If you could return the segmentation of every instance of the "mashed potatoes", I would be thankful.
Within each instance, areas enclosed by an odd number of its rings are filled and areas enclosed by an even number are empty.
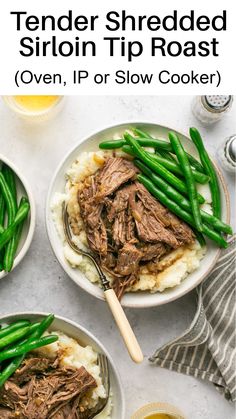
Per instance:
[[[80,407],[91,408],[95,406],[100,398],[106,398],[106,393],[100,377],[100,369],[97,363],[97,354],[91,346],[83,347],[75,340],[60,332],[53,332],[53,335],[58,335],[59,339],[54,343],[36,350],[39,353],[50,358],[55,358],[58,354],[60,358],[60,366],[69,366],[79,368],[82,366],[93,376],[97,383],[97,387],[93,390],[90,391],[89,395],[84,396],[81,401]],[[103,412],[95,417],[98,419],[111,419],[112,405],[112,398],[110,397],[106,406]]]
[[[73,240],[81,249],[88,250],[87,239],[80,213],[80,208],[77,199],[78,184],[86,177],[93,174],[103,165],[106,158],[112,153],[108,151],[99,151],[95,152],[82,152],[66,173],[66,182],[65,193],[56,193],[51,204],[52,215],[57,229],[64,246],[64,255],[69,264],[74,268],[79,268],[91,282],[100,284],[98,275],[95,268],[88,258],[77,254],[73,251],[65,241],[63,230],[61,214],[62,212],[62,201],[68,202],[68,212],[70,216],[70,221],[74,231]],[[201,247],[197,241],[193,244],[179,248],[163,258],[158,264],[158,272],[153,273],[149,273],[146,266],[140,272],[139,279],[128,291],[134,292],[138,291],[161,292],[167,288],[171,288],[180,284],[188,275],[199,267],[200,261],[204,256],[206,249]],[[116,152],[117,155],[125,155],[121,152]],[[206,195],[202,187],[201,194]],[[207,201],[209,209],[210,205],[209,198]]]

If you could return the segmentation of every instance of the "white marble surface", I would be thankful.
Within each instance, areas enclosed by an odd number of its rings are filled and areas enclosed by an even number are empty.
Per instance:
[[[59,162],[68,150],[85,136],[108,125],[129,120],[146,120],[159,123],[186,132],[189,126],[196,125],[200,127],[203,134],[207,139],[207,147],[214,156],[218,144],[226,137],[236,132],[236,105],[223,120],[213,127],[206,129],[200,126],[191,113],[190,107],[192,96],[178,97],[171,96],[141,97],[129,97],[69,97],[62,113],[55,120],[39,125],[29,125],[14,114],[0,102],[0,136],[1,152],[14,162],[29,180],[35,196],[37,207],[37,222],[34,240],[28,253],[21,265],[0,282],[0,313],[30,310],[51,311],[68,317],[86,327],[102,341],[116,361],[124,385],[127,407],[126,419],[130,418],[131,413],[141,406],[152,401],[167,401],[180,407],[189,419],[233,419],[235,409],[215,389],[213,385],[182,375],[152,366],[148,362],[148,357],[159,346],[178,335],[189,325],[195,311],[195,293],[193,292],[177,301],[165,306],[144,310],[126,310],[144,351],[145,359],[143,364],[138,366],[131,363],[121,342],[110,314],[105,304],[92,298],[77,287],[66,275],[58,264],[50,247],[45,228],[44,212],[46,195],[50,179]],[[232,199],[235,193],[233,178],[225,174]]]

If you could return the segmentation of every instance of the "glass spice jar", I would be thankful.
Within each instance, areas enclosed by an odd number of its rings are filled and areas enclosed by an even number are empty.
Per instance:
[[[233,96],[229,95],[209,95],[207,96],[196,96],[192,103],[192,111],[195,117],[201,122],[205,125],[209,125],[214,123],[220,120],[225,114],[231,108],[233,100]]]
[[[236,134],[226,138],[223,143],[221,143],[217,151],[217,156],[221,164],[225,170],[231,173],[236,173]]]

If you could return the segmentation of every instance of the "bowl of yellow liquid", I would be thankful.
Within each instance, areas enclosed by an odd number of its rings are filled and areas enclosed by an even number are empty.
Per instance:
[[[64,96],[54,95],[14,95],[12,96],[4,96],[3,98],[6,104],[14,111],[21,116],[27,118],[40,121],[42,120],[46,120],[56,115],[61,109],[64,102]]]
[[[132,419],[186,419],[186,417],[184,417],[182,412],[177,408],[167,403],[151,403],[139,409],[131,418]]]

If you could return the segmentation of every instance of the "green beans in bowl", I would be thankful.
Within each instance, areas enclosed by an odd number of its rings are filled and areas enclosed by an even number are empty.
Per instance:
[[[35,206],[33,196],[29,186],[16,167],[4,156],[0,154],[0,279],[15,268],[25,255],[31,243],[35,226]]]

